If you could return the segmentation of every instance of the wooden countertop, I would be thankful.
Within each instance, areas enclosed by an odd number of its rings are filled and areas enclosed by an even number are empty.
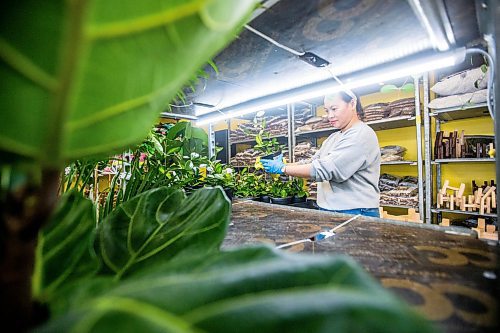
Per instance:
[[[337,254],[349,255],[355,259],[373,276],[430,319],[438,323],[445,332],[483,332],[494,331],[498,312],[499,279],[498,262],[500,249],[475,238],[475,234],[464,228],[446,228],[430,225],[391,221],[367,217],[360,217],[338,230],[336,235],[323,241],[298,244],[286,250],[294,252],[310,252],[330,255]],[[244,244],[257,243],[269,243],[278,245],[310,237],[321,231],[331,229],[353,216],[321,211],[262,203],[251,201],[234,201],[232,212],[232,224],[229,228],[223,247],[231,247]],[[463,231],[466,235],[451,234]]]

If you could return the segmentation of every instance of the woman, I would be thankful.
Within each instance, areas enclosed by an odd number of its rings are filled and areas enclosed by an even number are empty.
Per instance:
[[[379,200],[380,194],[378,186],[380,171],[380,150],[376,134],[371,128],[360,120],[363,111],[357,96],[350,91],[342,91],[325,97],[324,102],[329,121],[332,126],[341,130],[330,135],[323,143],[320,150],[307,163],[284,164],[282,159],[272,160],[260,160],[267,172],[305,178],[312,178],[318,182],[318,193],[317,202],[319,209],[343,213],[379,217]]]

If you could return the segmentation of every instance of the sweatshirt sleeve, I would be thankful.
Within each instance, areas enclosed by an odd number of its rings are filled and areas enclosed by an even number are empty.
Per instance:
[[[362,141],[359,138],[358,132],[349,133],[339,140],[336,149],[325,157],[312,160],[311,177],[317,181],[327,181],[344,182],[349,178],[365,164],[366,160],[366,151]]]

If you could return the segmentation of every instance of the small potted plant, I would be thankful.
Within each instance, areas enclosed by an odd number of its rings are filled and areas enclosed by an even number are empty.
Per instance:
[[[258,200],[260,196],[259,189],[260,184],[263,180],[263,175],[258,175],[254,173],[249,172],[245,167],[237,176],[235,182],[235,191],[234,195],[237,197],[242,198],[254,200]]]
[[[299,178],[293,178],[291,181],[291,186],[293,193],[293,203],[299,203],[306,202],[307,198],[309,194],[305,187],[305,183],[303,179]]]
[[[271,202],[275,204],[287,205],[292,203],[293,196],[292,191],[291,183],[288,181],[283,182],[279,177],[271,183]]]

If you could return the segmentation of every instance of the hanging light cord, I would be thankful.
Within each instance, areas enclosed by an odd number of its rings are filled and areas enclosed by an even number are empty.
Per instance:
[[[492,97],[491,91],[493,91],[494,85],[494,63],[492,58],[490,54],[483,50],[478,48],[468,48],[470,49],[466,49],[466,54],[480,54],[487,58],[489,69],[488,81],[487,86],[487,105],[489,113],[493,120],[495,120],[495,109],[491,102],[491,95]]]
[[[248,25],[243,26],[248,30],[259,36],[280,48],[297,56],[302,56],[307,52],[300,52],[286,46],[278,42],[270,37]],[[356,98],[353,92],[349,88],[345,87],[344,83],[334,74],[332,64],[327,65],[329,66],[324,67],[333,78],[341,86],[343,91],[345,91],[348,95],[354,99]]]

